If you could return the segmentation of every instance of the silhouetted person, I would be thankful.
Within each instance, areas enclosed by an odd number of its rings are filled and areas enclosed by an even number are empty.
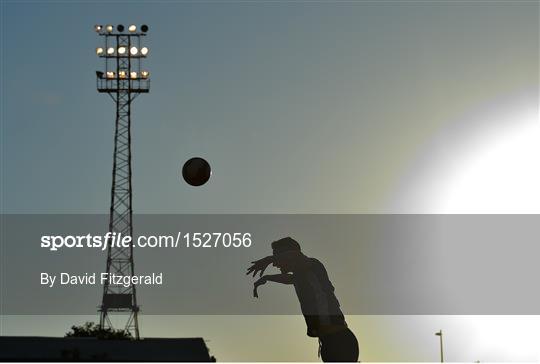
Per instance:
[[[338,301],[334,293],[334,288],[322,263],[316,259],[305,256],[301,251],[300,245],[293,238],[285,237],[272,243],[273,255],[256,261],[248,268],[247,273],[255,275],[260,272],[261,278],[254,283],[254,297],[258,297],[257,288],[269,281],[285,284],[294,285],[307,326],[307,336],[319,338],[319,353],[324,362],[354,362],[358,360],[359,352],[357,339],[346,323]],[[262,275],[269,264],[272,264],[280,269],[282,273],[274,275]]]

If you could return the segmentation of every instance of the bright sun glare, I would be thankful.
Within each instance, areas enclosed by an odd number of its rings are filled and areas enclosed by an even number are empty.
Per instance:
[[[407,167],[408,173],[400,183],[396,198],[392,202],[392,213],[471,214],[499,214],[540,213],[540,123],[537,103],[533,103],[527,98],[514,103],[491,106],[491,110],[472,113],[468,116],[447,124],[447,128],[432,137],[425,146],[419,150],[412,164]]]
[[[532,99],[523,99],[512,105],[500,103],[488,112],[480,112],[456,122],[436,136],[418,155],[417,159],[409,168],[410,173],[402,182],[393,210],[398,213],[459,214],[540,214],[540,123],[538,103]],[[461,348],[468,348],[468,355],[478,359],[511,361],[540,360],[540,334],[538,330],[540,316],[464,316],[459,319],[447,317],[448,341],[453,337],[463,337],[463,343],[449,343]],[[455,330],[452,334],[452,324]]]
[[[440,198],[437,202],[436,210],[442,213],[540,213],[540,123],[536,115],[521,115],[521,120],[513,125],[508,125],[488,134],[485,140],[473,143],[467,148],[455,159],[456,163],[450,166],[440,188]]]

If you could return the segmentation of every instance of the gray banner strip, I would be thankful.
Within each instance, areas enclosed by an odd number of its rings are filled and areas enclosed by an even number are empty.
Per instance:
[[[164,248],[134,247],[136,275],[162,274],[162,284],[137,286],[138,301],[144,314],[299,314],[299,305],[293,287],[269,283],[259,288],[259,299],[252,298],[253,279],[244,273],[252,260],[271,254],[270,242],[289,235],[300,243],[305,254],[318,259],[325,265],[344,314],[519,314],[540,315],[539,265],[540,241],[538,234],[540,215],[135,215],[134,220],[135,239],[141,236],[191,236],[195,233],[249,233],[252,239],[249,247],[225,247],[218,242],[216,247],[187,247],[183,237],[178,246]],[[41,236],[103,235],[107,232],[108,215],[2,215],[2,239],[1,314],[94,314],[101,300],[102,288],[100,284],[61,285],[57,282],[53,287],[41,284],[40,277],[42,273],[59,276],[63,273],[80,276],[105,272],[106,251],[95,248],[60,248],[55,251],[41,247]],[[267,274],[276,274],[275,268],[269,267]]]

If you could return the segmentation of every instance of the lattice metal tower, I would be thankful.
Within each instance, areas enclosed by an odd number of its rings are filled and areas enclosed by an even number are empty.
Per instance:
[[[131,158],[131,103],[140,93],[148,93],[150,88],[149,72],[141,69],[141,61],[148,55],[148,48],[142,45],[141,41],[148,31],[148,26],[144,25],[140,26],[130,25],[125,29],[123,25],[114,26],[110,25],[96,25],[95,30],[104,40],[103,46],[96,48],[97,55],[104,60],[104,71],[96,71],[98,92],[109,94],[116,104],[116,113],[113,164],[109,229],[111,233],[120,233],[125,236],[132,236],[133,231],[132,220],[132,186],[131,179],[132,175]],[[135,338],[139,339],[138,315],[139,309],[137,302],[135,284],[128,287],[114,284],[108,279],[104,283],[102,302],[99,309],[100,315],[100,327],[105,328],[113,328],[110,315],[114,313],[128,316],[125,327]],[[134,276],[133,247],[124,248],[112,247],[108,244],[106,268],[106,273],[124,276]]]

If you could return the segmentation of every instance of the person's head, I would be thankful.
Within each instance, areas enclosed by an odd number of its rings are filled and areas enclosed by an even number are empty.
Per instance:
[[[271,244],[273,252],[274,260],[274,266],[278,267],[283,273],[293,272],[295,263],[298,257],[302,255],[301,250],[299,243],[290,237],[286,237],[273,242]]]

